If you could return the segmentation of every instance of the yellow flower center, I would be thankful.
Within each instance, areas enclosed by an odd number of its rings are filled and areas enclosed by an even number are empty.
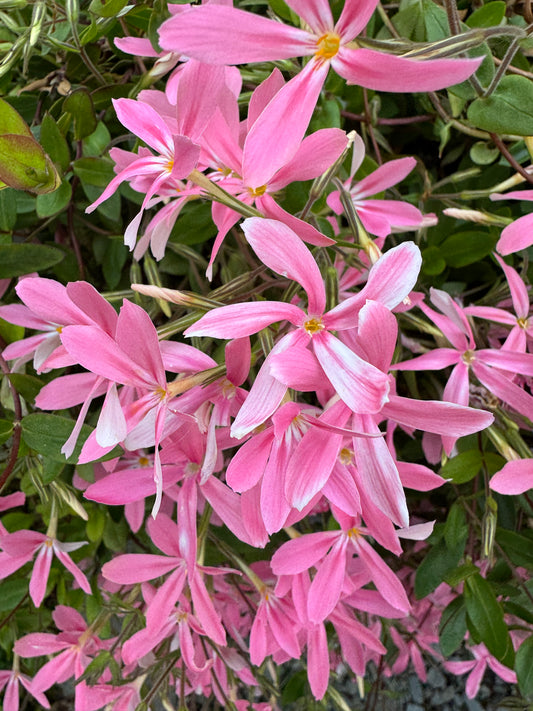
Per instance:
[[[334,57],[338,52],[340,45],[340,37],[335,33],[326,33],[319,38],[317,42],[317,50],[315,54],[315,58],[322,60],[328,60]]]
[[[347,534],[349,538],[357,538],[361,536],[361,532],[357,528],[353,527],[347,531]]]
[[[353,458],[354,452],[347,448],[342,448],[339,454],[339,459],[342,465],[349,465],[353,463]]]
[[[267,189],[267,185],[265,183],[265,185],[255,188],[248,188],[248,191],[253,198],[263,196]]]
[[[140,456],[138,462],[139,466],[142,467],[147,467],[149,464],[150,463],[148,458],[145,456]]]
[[[475,360],[475,356],[474,351],[470,350],[468,350],[463,353],[462,358],[463,362],[467,365],[471,365],[471,363]]]
[[[311,318],[304,323],[304,328],[311,336],[320,331],[324,329],[324,326],[321,319]]]
[[[517,321],[517,323],[521,328],[526,329],[528,328],[528,319],[526,318],[518,318]]]

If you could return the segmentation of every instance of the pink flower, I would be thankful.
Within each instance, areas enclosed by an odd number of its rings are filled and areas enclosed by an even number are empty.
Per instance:
[[[499,253],[504,256],[525,249],[533,244],[533,214],[528,214],[519,218],[503,229],[499,240],[496,247]],[[525,190],[523,191],[513,191],[502,195],[495,193],[489,196],[492,201],[499,201],[509,199],[533,201],[533,190]]]
[[[50,705],[45,695],[41,692],[34,690],[32,686],[32,680],[26,675],[19,672],[17,667],[10,671],[0,671],[0,693],[5,687],[5,693],[3,707],[3,711],[19,711],[19,684],[21,684],[26,692],[33,696],[40,705],[49,710]],[[15,657],[16,661],[16,665],[18,668],[18,657]]]
[[[34,555],[38,553],[33,569],[29,589],[30,595],[36,607],[39,607],[44,597],[52,560],[54,554],[73,576],[80,587],[88,594],[92,593],[90,585],[86,577],[71,559],[68,553],[81,547],[88,542],[62,543],[48,535],[27,530],[22,530],[0,535],[0,544],[6,554],[0,558],[0,579],[6,577],[32,559]]]
[[[415,158],[403,158],[386,163],[378,168],[372,173],[357,182],[353,182],[353,178],[360,166],[365,156],[365,144],[359,135],[355,135],[354,140],[353,156],[349,179],[345,183],[345,188],[349,192],[355,208],[366,230],[372,234],[381,237],[385,237],[395,228],[399,231],[418,228],[423,224],[427,224],[428,218],[433,216],[425,216],[414,206],[406,202],[395,200],[367,199],[393,186],[405,178],[412,170],[416,164]],[[340,191],[333,191],[327,198],[328,205],[339,215],[344,211],[340,198]]]
[[[356,327],[358,312],[367,299],[377,299],[391,307],[397,305],[410,291],[416,280],[420,264],[420,252],[413,243],[405,243],[385,254],[371,270],[367,284],[364,289],[329,312],[325,313],[326,295],[320,271],[309,250],[287,226],[274,220],[250,218],[242,224],[247,239],[262,262],[275,271],[298,282],[304,289],[308,298],[307,313],[293,304],[273,302],[255,302],[225,306],[210,311],[186,331],[185,335],[208,335],[221,338],[235,338],[250,335],[276,321],[287,320],[298,329],[284,336],[276,345],[265,362],[246,401],[232,427],[232,435],[241,437],[262,422],[276,410],[287,388],[268,373],[267,367],[275,356],[297,346],[301,349],[311,346],[327,380],[353,412],[378,412],[388,398],[388,378],[376,368],[361,358],[330,332]]]
[[[479,644],[469,648],[474,657],[474,660],[468,661],[452,661],[444,663],[445,668],[453,673],[459,675],[470,671],[466,684],[466,696],[471,699],[477,695],[483,677],[488,666],[497,675],[506,682],[513,684],[517,683],[516,673],[502,664],[494,657],[489,653],[484,644]]]

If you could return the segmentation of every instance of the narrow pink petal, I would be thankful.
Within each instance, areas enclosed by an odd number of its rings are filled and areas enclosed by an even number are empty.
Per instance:
[[[285,494],[290,504],[301,511],[322,488],[327,481],[336,462],[343,440],[343,436],[316,428],[310,428],[305,434],[297,446],[292,456],[286,473]]]
[[[10,323],[37,330],[53,330],[51,328],[49,319],[46,320],[35,315],[28,307],[21,304],[9,304],[11,305],[0,306],[0,317]]]
[[[226,635],[219,616],[215,609],[213,603],[200,574],[196,569],[189,576],[189,582],[194,609],[194,613],[201,624],[206,633],[215,644],[225,646],[226,642]]]
[[[278,531],[284,526],[291,508],[284,493],[285,475],[287,467],[289,452],[283,441],[280,445],[276,440],[273,445],[271,454],[264,470],[261,486],[260,504],[261,514],[265,528],[270,535]]]
[[[342,533],[319,567],[310,587],[308,601],[308,616],[311,622],[320,623],[332,612],[340,598],[343,584],[346,573],[346,549],[349,538]]]
[[[496,246],[497,251],[504,256],[530,247],[533,243],[533,213],[519,218],[509,225],[504,228],[502,232],[499,240]]]
[[[352,40],[365,28],[373,13],[377,4],[377,0],[345,0],[344,6],[339,19],[335,26],[335,30],[341,37],[343,41]]]
[[[36,607],[40,606],[44,598],[50,570],[53,554],[51,540],[49,546],[47,540],[41,548],[36,558],[33,569],[29,587],[29,592],[33,602]]]
[[[375,582],[377,588],[386,600],[396,608],[407,613],[410,609],[410,605],[406,594],[402,584],[398,578],[369,543],[362,536],[358,536],[353,542],[360,557],[371,572],[373,581]]]
[[[469,699],[473,699],[477,694],[480,688],[481,682],[486,670],[486,662],[479,660],[470,674],[466,682],[465,689],[466,695]]]
[[[101,377],[92,373],[76,373],[78,374],[67,375],[56,378],[45,385],[40,391],[35,400],[35,403],[38,408],[46,410],[60,410],[70,408],[81,403],[87,399],[91,392],[94,397],[104,394],[107,388],[107,383],[101,379]],[[94,389],[97,382],[99,388]]]
[[[172,134],[167,125],[156,110],[146,103],[132,99],[121,98],[112,100],[115,111],[119,120],[125,127],[158,153],[166,155],[170,153],[173,143]]]
[[[225,71],[223,67],[216,67],[194,60],[189,60],[184,66],[180,74],[180,80],[178,84],[176,105],[179,133],[195,141],[199,139],[216,108],[219,101],[219,95],[226,89],[225,78]]]
[[[131,37],[118,37],[113,40],[115,46],[125,53],[140,56],[154,58],[159,57],[159,52],[153,49],[150,39],[137,37]]]
[[[96,327],[90,326],[69,326],[64,328],[61,335],[62,341],[67,350],[78,363],[87,369],[112,381],[132,386],[145,388],[152,387],[154,383],[150,373],[143,371],[139,365],[130,359],[118,345],[107,334]],[[91,346],[89,350],[87,346],[89,342]]]
[[[497,351],[492,349],[483,349],[475,351],[475,361],[485,363],[483,364],[513,373],[517,373],[523,376],[533,376],[533,354],[525,353],[515,353],[510,351],[504,350]]]
[[[389,387],[388,376],[370,364],[363,360],[336,338],[327,332],[323,331],[313,336],[312,343],[316,355],[329,380],[341,398],[353,412],[362,413],[378,413],[388,399]]]
[[[167,573],[174,569],[181,564],[181,559],[149,554],[126,554],[117,557],[103,565],[102,569],[102,573],[105,578],[113,582],[121,584],[129,584],[151,580]]]
[[[283,188],[293,182],[313,179],[326,171],[340,156],[348,144],[348,135],[343,131],[336,128],[321,129],[304,138],[293,159],[282,167],[274,176],[267,186],[272,193]]]
[[[262,476],[270,454],[272,443],[272,430],[271,428],[255,435],[240,447],[232,458],[227,468],[226,475],[227,484],[236,492],[240,492],[245,491],[255,486]]]
[[[261,261],[272,270],[299,283],[307,293],[308,299],[308,311],[310,316],[321,316],[324,310],[326,297],[324,283],[319,269],[310,251],[293,231],[284,224],[275,220],[251,217],[243,221],[242,226],[246,239]]]
[[[251,356],[251,346],[249,337],[242,337],[244,338],[235,339],[231,341],[226,345],[225,350],[226,374],[227,378],[233,385],[238,386],[242,385],[248,376],[250,368]]]
[[[62,639],[58,639],[57,635],[46,633],[31,633],[15,641],[14,652],[20,656],[25,658],[48,655],[61,651],[70,646],[69,642]]]
[[[46,321],[61,325],[90,323],[87,318],[72,302],[67,293],[66,287],[54,280],[37,277],[29,277],[20,280],[15,289],[19,297],[34,314]],[[37,329],[43,326],[36,326]]]
[[[127,423],[118,396],[116,385],[114,383],[109,389],[102,408],[98,421],[96,431],[96,441],[99,446],[104,447],[114,446],[125,439],[127,435]]]
[[[379,91],[396,92],[423,92],[437,90],[460,83],[473,74],[481,64],[482,58],[468,59],[450,59],[418,60],[406,58],[368,49],[347,49],[342,47],[332,61],[332,66],[348,83]]]
[[[248,134],[244,145],[242,181],[251,188],[258,188],[266,185],[278,170],[295,156],[307,129],[328,71],[328,63],[318,64],[311,60],[303,70],[292,79],[279,91],[254,123]],[[283,125],[283,131],[278,130]]]
[[[324,373],[312,351],[304,346],[295,346],[278,355],[273,356],[270,360],[270,373],[277,379],[289,387],[301,392],[311,392],[323,388]]]
[[[240,439],[261,424],[277,410],[287,390],[287,386],[271,375],[270,370],[270,362],[279,354],[308,338],[306,333],[299,329],[287,334],[276,344],[265,360],[256,377],[254,383],[231,428],[231,436]]]
[[[367,360],[387,374],[389,370],[396,345],[398,330],[396,318],[392,312],[379,302],[368,300],[359,313],[358,326],[358,343],[361,347]]]
[[[284,85],[285,81],[282,74],[279,69],[275,68],[272,72],[254,91],[251,96],[248,108],[247,127],[249,130],[270,101]]]
[[[256,333],[267,326],[278,321],[283,321],[287,320],[296,325],[300,325],[305,317],[304,311],[289,303],[265,301],[266,302],[250,302],[230,305],[217,308],[207,313],[185,331],[185,336],[210,336],[218,338],[229,339],[244,337]]]
[[[56,556],[64,566],[73,576],[80,587],[85,593],[92,594],[91,586],[86,576],[65,552],[61,550],[56,545],[55,550]]]
[[[381,438],[370,439],[366,438],[354,438],[353,445],[355,453],[357,470],[361,481],[368,496],[378,508],[396,524],[401,527],[407,527],[410,519],[406,504],[405,496],[396,465],[385,441]],[[354,417],[354,424],[360,429],[371,433],[380,431],[371,416]]]
[[[335,243],[335,240],[331,239],[323,234],[311,224],[300,219],[289,213],[285,210],[274,200],[270,194],[266,193],[264,195],[256,199],[255,203],[257,208],[268,218],[272,218],[283,223],[292,229],[301,240],[315,246],[329,246]]]
[[[325,627],[322,623],[314,626],[308,631],[307,648],[307,652],[308,678],[313,696],[318,700],[322,699],[326,692],[329,680],[329,669],[330,665],[327,638]]]
[[[322,531],[318,533],[310,533],[298,538],[294,538],[281,546],[273,555],[271,563],[273,575],[295,575],[309,569],[325,556],[328,551],[339,537],[340,535],[339,531]]]
[[[210,3],[210,4],[193,8],[169,19],[159,29],[160,43],[163,49],[181,53],[209,64],[239,64],[243,63],[271,61],[312,53],[313,49],[309,33],[245,11]]]
[[[490,481],[490,488],[495,491],[502,494],[515,495],[524,493],[533,487],[533,459],[526,459],[507,462],[502,469],[493,476]]]
[[[93,212],[98,206],[112,195],[123,181],[132,179],[139,176],[149,176],[156,177],[163,173],[168,176],[169,173],[165,164],[160,157],[151,156],[142,157],[135,160],[129,165],[118,173],[110,182],[100,196],[85,209],[87,213]]]
[[[382,165],[365,178],[356,184],[352,190],[353,195],[359,198],[375,195],[395,185],[402,180],[412,171],[416,164],[416,159],[409,157],[389,161]]]
[[[329,5],[328,0],[288,0],[287,3],[296,14],[300,16],[311,29],[319,36],[333,30],[333,19]]]
[[[465,314],[484,319],[514,326],[516,323],[516,316],[509,312],[499,308],[494,307],[470,306],[464,309]]]
[[[428,491],[437,488],[445,483],[445,479],[436,474],[426,466],[418,464],[405,462],[397,462],[397,468],[400,476],[401,482],[404,487],[420,491]]]
[[[390,366],[391,370],[435,370],[442,369],[451,365],[461,362],[461,353],[454,349],[450,348],[439,348],[437,349],[403,362],[393,364]]]
[[[103,298],[100,294],[91,284],[81,281],[67,283],[66,290],[68,296],[77,307],[86,314],[89,319],[94,322],[110,335],[113,336],[115,331],[117,320],[117,313],[111,304]]]
[[[418,400],[391,395],[390,400],[383,408],[383,414],[398,423],[406,426],[443,435],[458,437],[469,435],[486,428],[494,421],[494,416],[489,412],[452,403],[437,401]]]
[[[73,647],[64,651],[41,667],[33,679],[32,685],[32,689],[38,692],[43,692],[50,688],[55,683],[62,683],[74,675],[74,666],[75,662],[76,648]]]
[[[125,299],[118,318],[116,333],[116,343],[133,361],[141,366],[145,371],[151,375],[152,382],[157,382],[164,388],[166,381],[163,364],[159,347],[159,342],[156,330],[147,312],[139,306]]]
[[[528,290],[522,279],[514,268],[508,265],[498,255],[494,255],[504,272],[510,288],[512,300],[516,315],[520,318],[528,318],[530,305]]]
[[[244,525],[241,507],[241,499],[239,495],[235,493],[226,485],[221,481],[215,477],[210,477],[201,485],[201,491],[216,513],[224,523],[238,539],[250,545],[255,545]],[[269,538],[265,530],[263,540],[256,545],[265,546]]]

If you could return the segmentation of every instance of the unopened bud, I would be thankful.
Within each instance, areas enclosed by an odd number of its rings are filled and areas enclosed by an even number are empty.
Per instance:
[[[482,557],[488,560],[490,564],[492,564],[494,543],[497,523],[497,503],[492,496],[488,496],[485,505],[485,510],[482,521]]]
[[[207,311],[225,305],[221,302],[198,295],[192,292],[175,290],[153,285],[137,284],[131,284],[132,290],[147,296],[157,299],[158,301],[163,300],[182,306],[189,308],[199,309],[203,311]]]
[[[478,210],[470,209],[447,208],[442,211],[445,215],[453,218],[485,225],[493,225],[501,227],[505,227],[512,222],[512,219]]]

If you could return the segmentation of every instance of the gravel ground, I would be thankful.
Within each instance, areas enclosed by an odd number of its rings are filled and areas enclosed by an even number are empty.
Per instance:
[[[428,671],[427,682],[423,684],[415,674],[408,671],[402,675],[391,678],[382,677],[378,694],[370,693],[367,699],[360,700],[353,679],[348,674],[339,676],[336,686],[348,702],[352,711],[450,711],[500,711],[525,707],[516,706],[516,689],[500,679],[489,670],[487,670],[476,698],[471,700],[466,697],[465,686],[467,675],[456,676],[439,667],[430,667]],[[368,680],[374,682],[377,677],[375,669],[369,667],[367,672]]]

